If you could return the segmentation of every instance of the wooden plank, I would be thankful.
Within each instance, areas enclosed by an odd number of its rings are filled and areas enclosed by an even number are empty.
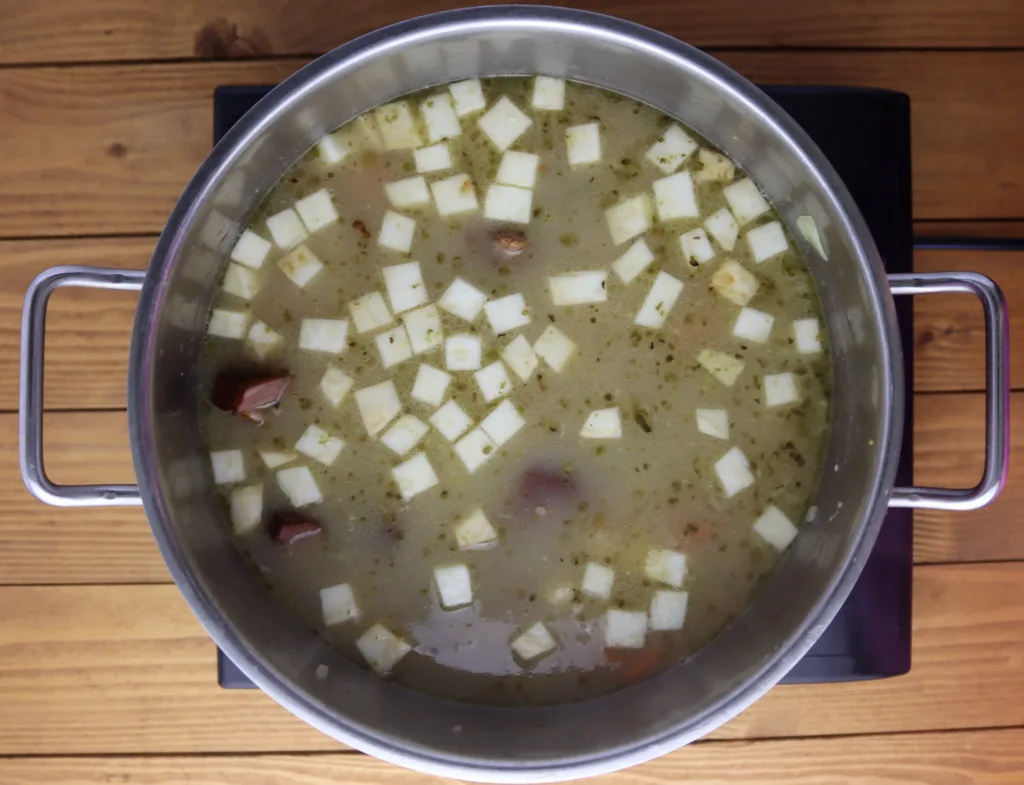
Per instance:
[[[337,749],[338,745],[291,716],[258,691],[222,691],[215,682],[214,648],[173,586],[0,587],[3,623],[0,627],[0,754],[37,755],[308,751]],[[921,566],[915,575],[914,666],[910,675],[886,681],[779,687],[713,736],[722,740],[1006,727],[1024,724],[1024,703],[1018,694],[1024,681],[1024,600],[1024,564]]]
[[[0,158],[0,237],[157,233],[179,193],[210,147],[212,102],[209,95],[217,84],[278,82],[305,61],[298,58],[269,61],[19,69],[0,71],[0,101],[5,117],[4,156]],[[750,77],[764,82],[843,83],[888,87],[910,92],[914,107],[915,214],[920,218],[1021,218],[1024,190],[1024,160],[1005,152],[1020,142],[1019,108],[1024,84],[1011,76],[1024,70],[1024,51],[964,52],[723,52],[721,57]]]

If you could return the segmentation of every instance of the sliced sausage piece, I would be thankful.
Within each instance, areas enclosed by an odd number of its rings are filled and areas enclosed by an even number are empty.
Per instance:
[[[521,230],[511,229],[503,229],[494,232],[492,236],[494,245],[499,254],[513,258],[521,254],[527,247],[527,241],[525,233]]]
[[[271,538],[278,543],[289,545],[299,540],[319,534],[322,530],[321,524],[309,515],[297,512],[276,513],[272,521],[270,531]]]
[[[277,406],[286,392],[291,380],[287,375],[253,377],[228,372],[220,374],[215,381],[211,401],[217,408],[237,414],[258,424],[262,424],[267,411]]]

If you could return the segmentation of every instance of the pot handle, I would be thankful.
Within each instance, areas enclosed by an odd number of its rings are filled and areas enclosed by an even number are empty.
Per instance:
[[[22,318],[19,418],[19,454],[22,477],[29,490],[37,499],[51,505],[67,507],[142,505],[138,485],[57,485],[46,476],[43,460],[43,398],[46,307],[50,296],[56,289],[67,286],[136,291],[142,288],[146,272],[83,266],[56,266],[42,272],[30,284],[26,293]]]
[[[992,502],[1003,489],[1007,478],[1009,450],[1009,385],[1008,320],[1005,299],[997,284],[987,276],[971,272],[933,273],[890,274],[888,278],[893,295],[908,295],[950,293],[971,293],[980,300],[984,311],[986,347],[986,391],[985,466],[981,481],[973,489],[957,489],[917,487],[898,487],[894,488],[889,507],[937,509],[963,511],[981,508]]]

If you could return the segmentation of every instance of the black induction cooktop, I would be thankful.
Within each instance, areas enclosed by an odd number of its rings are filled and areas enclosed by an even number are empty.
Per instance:
[[[910,104],[905,94],[871,88],[786,86],[761,87],[793,117],[817,143],[846,184],[865,217],[889,272],[911,272],[913,251],[911,189]],[[913,544],[912,511],[903,509],[888,511],[873,552],[847,602],[816,644],[782,681],[790,683],[829,682],[880,678],[906,673],[910,667]],[[218,139],[272,88],[265,86],[221,86],[214,91],[214,142]],[[913,390],[913,331],[911,298],[896,298],[903,347],[907,390]],[[912,445],[913,395],[907,395],[904,441],[896,479],[897,485],[912,485]],[[242,688],[254,686],[222,653],[218,651],[218,681],[223,688]]]

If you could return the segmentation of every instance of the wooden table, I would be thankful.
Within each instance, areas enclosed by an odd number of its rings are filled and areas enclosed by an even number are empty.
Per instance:
[[[211,90],[219,84],[276,82],[319,53],[370,29],[455,2],[360,0],[0,0],[0,601],[0,783],[238,783],[419,782],[427,780],[344,749],[254,691],[223,692],[215,681],[215,650],[172,585],[139,509],[59,510],[35,502],[22,486],[15,456],[20,307],[26,285],[39,270],[59,262],[143,268],[167,213],[211,143]],[[613,779],[821,785],[836,783],[1024,783],[1024,484],[1012,481],[1000,501],[971,514],[921,513],[916,518],[913,671],[902,679],[858,684],[780,687],[705,741]],[[591,7],[632,18],[703,46],[756,81],[875,85],[903,90],[912,96],[915,224],[917,235],[1024,236],[1024,7],[1019,0],[733,0],[616,2],[595,0]],[[135,307],[132,295],[62,290],[51,301],[46,384],[48,471],[63,482],[131,481],[124,411],[127,344]],[[983,410],[981,312],[973,300],[928,297],[916,304],[916,481],[967,486],[980,475]],[[1024,379],[1024,253],[930,252],[914,259],[917,270],[974,269],[995,277],[1011,301],[1014,379]],[[1024,393],[1014,394],[1014,463],[1024,439]]]

